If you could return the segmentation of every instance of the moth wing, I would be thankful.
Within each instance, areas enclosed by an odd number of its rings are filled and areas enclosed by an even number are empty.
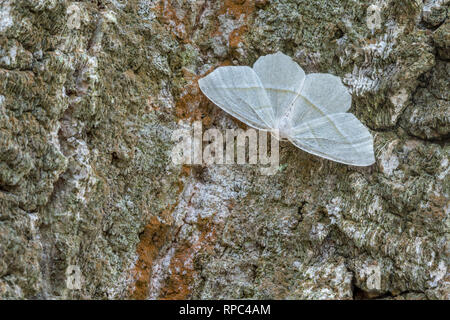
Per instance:
[[[279,120],[285,115],[292,103],[300,93],[305,79],[305,73],[299,65],[288,56],[279,52],[277,53],[260,57],[254,64],[253,69],[255,71],[264,87],[272,105],[275,121]]]
[[[298,97],[294,102],[292,110],[289,117],[292,126],[298,125],[302,122],[307,121],[327,115],[337,113],[345,113],[351,106],[351,96],[339,77],[329,74],[313,73],[307,75],[300,95]]]
[[[273,128],[273,114],[272,107],[262,84],[257,75],[252,68],[245,66],[228,66],[218,68],[208,75],[198,81],[201,91],[213,102],[222,109],[234,117],[247,124],[255,128],[265,130]]]
[[[318,118],[305,122],[294,128],[289,132],[289,140],[295,145],[301,149],[312,154],[331,160],[342,163],[357,166],[368,166],[375,162],[373,147],[373,137],[366,127],[351,113],[337,113]]]

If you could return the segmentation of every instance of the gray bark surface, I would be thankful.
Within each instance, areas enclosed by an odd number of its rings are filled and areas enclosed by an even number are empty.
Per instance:
[[[197,298],[328,299],[380,298],[395,299],[449,299],[449,123],[450,27],[447,0],[376,0],[368,1],[346,0],[211,0],[0,0],[0,299],[163,299]],[[259,56],[278,51],[288,54],[307,72],[331,73],[340,77],[352,93],[352,111],[370,130],[374,137],[376,163],[369,167],[354,167],[332,162],[306,153],[287,143],[280,143],[280,170],[275,176],[263,176],[256,165],[176,165],[171,162],[172,132],[200,119],[206,128],[246,128],[242,123],[224,113],[201,93],[196,82],[208,72],[222,65],[252,65]],[[73,272],[80,276],[80,283],[72,282]]]

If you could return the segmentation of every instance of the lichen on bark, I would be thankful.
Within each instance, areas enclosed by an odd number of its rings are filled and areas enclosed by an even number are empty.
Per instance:
[[[384,298],[407,299],[449,299],[448,256],[449,200],[449,39],[448,0],[405,1],[210,0],[98,0],[94,1],[42,0],[0,1],[0,298],[151,299],[208,298],[317,299]],[[327,72],[341,77],[353,95],[351,110],[374,134],[376,164],[365,168],[350,167],[309,155],[286,143],[280,145],[281,168],[275,176],[262,176],[254,165],[177,166],[171,162],[172,131],[200,119],[205,129],[214,126],[222,129],[246,127],[211,104],[199,91],[197,80],[220,65],[252,65],[259,56],[280,51],[292,57],[307,72]],[[68,266],[79,266],[82,287],[73,290],[66,283]]]

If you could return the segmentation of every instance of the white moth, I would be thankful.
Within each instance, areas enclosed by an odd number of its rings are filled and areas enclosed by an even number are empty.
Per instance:
[[[306,75],[300,66],[289,57],[279,52],[274,54],[263,56],[257,60],[252,68],[245,66],[234,66],[220,67],[199,81],[200,90],[214,103],[229,114],[252,127],[261,130],[276,132],[281,139],[287,139],[300,149],[315,155],[341,163],[358,166],[367,166],[374,163],[373,138],[367,128],[352,114],[346,112],[351,106],[351,96],[339,78],[330,74],[313,73]]]

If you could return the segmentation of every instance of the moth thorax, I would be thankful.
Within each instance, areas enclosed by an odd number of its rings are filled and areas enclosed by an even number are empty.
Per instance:
[[[275,138],[276,136],[278,140],[287,140],[291,131],[291,128],[292,126],[288,118],[286,117],[282,117],[284,118],[281,118],[276,127],[274,131]]]

